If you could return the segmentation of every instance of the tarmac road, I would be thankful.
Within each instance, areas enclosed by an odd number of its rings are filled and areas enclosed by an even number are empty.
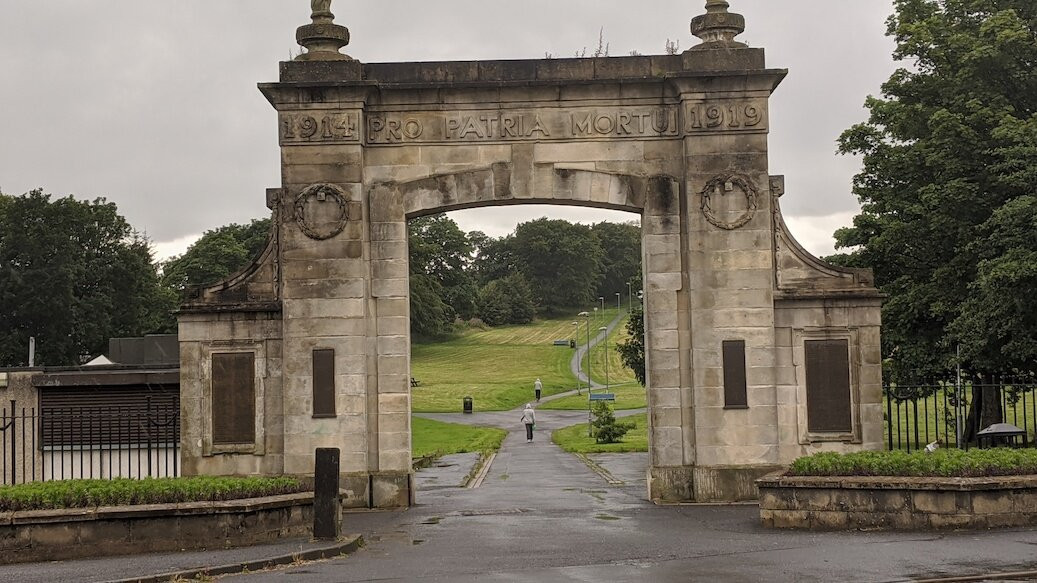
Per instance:
[[[760,527],[757,506],[656,506],[645,499],[647,454],[593,455],[598,471],[549,443],[548,430],[585,420],[583,411],[538,411],[538,430],[534,444],[526,444],[517,411],[469,415],[427,415],[436,418],[509,428],[510,433],[480,488],[459,488],[477,456],[451,456],[418,475],[418,506],[405,511],[347,513],[342,532],[362,534],[367,546],[343,558],[222,578],[227,581],[292,583],[421,581],[458,583],[475,582],[754,582],[758,581],[835,582],[904,581],[940,577],[1037,570],[1037,528],[958,533],[891,533],[869,532],[821,533],[776,531]],[[286,542],[254,548],[110,558],[0,567],[1,582],[104,581],[275,556],[313,548],[307,540]]]
[[[534,444],[526,444],[513,412],[470,416],[471,421],[513,428],[480,488],[438,488],[418,493],[418,506],[405,512],[346,514],[343,531],[363,533],[367,546],[346,558],[276,571],[228,577],[228,581],[309,583],[379,581],[477,582],[742,581],[898,581],[916,578],[1037,569],[1037,529],[964,533],[807,533],[766,530],[759,525],[757,506],[656,506],[645,499],[645,483],[630,478],[643,475],[648,460],[644,454],[595,456],[623,484],[611,485],[577,458],[550,444],[544,431]],[[538,412],[538,427],[567,423],[566,412]]]

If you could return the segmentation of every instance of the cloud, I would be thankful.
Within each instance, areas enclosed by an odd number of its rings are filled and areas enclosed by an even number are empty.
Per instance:
[[[852,226],[853,219],[857,212],[850,211],[821,216],[806,216],[792,217],[786,216],[785,220],[790,232],[799,243],[812,254],[817,257],[822,257],[834,254],[836,252],[833,234],[840,228]]]
[[[153,242],[152,247],[155,261],[164,261],[176,256],[181,255],[187,251],[187,249],[201,238],[203,234],[192,234],[169,241],[157,242]]]
[[[180,0],[168,2],[53,0],[46,2],[0,2],[0,70],[5,71],[0,110],[6,113],[0,139],[0,183],[8,193],[22,193],[38,186],[57,195],[73,194],[86,200],[102,195],[115,202],[133,226],[164,243],[227,224],[265,216],[264,189],[281,184],[275,113],[256,89],[256,83],[276,80],[278,63],[295,50],[294,29],[307,20],[309,5],[303,0]],[[747,16],[747,42],[768,49],[768,66],[790,68],[790,74],[772,98],[770,171],[786,176],[788,192],[782,203],[793,217],[824,217],[856,209],[849,182],[860,162],[833,155],[838,134],[866,116],[861,104],[892,72],[891,42],[882,35],[892,0],[861,2],[822,0],[734,0],[732,9]],[[332,5],[341,22],[350,27],[354,42],[345,50],[364,62],[541,58],[546,52],[565,57],[584,47],[593,50],[602,29],[613,55],[661,53],[668,38],[692,47],[688,21],[703,10],[701,1],[653,0],[650,10],[621,0],[526,0],[521,4],[475,0],[356,0]],[[481,230],[499,229],[502,214],[520,216],[514,209],[486,213]],[[549,216],[582,217],[587,222],[599,220],[594,211],[550,209]]]

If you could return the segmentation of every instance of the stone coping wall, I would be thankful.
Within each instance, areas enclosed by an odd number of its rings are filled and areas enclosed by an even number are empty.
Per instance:
[[[308,535],[312,530],[313,496],[312,492],[233,501],[146,505],[0,513],[0,564],[48,561],[130,554],[237,547],[272,541],[281,538]]]
[[[840,477],[794,477],[777,474],[764,477],[757,481],[760,494],[760,516],[764,527],[821,530],[905,530],[980,529],[1037,525],[1037,476],[1020,476],[976,478]]]

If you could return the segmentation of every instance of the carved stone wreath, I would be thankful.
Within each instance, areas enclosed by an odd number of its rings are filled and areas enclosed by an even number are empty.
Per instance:
[[[337,186],[330,184],[317,184],[309,187],[300,193],[295,202],[295,215],[296,221],[304,233],[309,237],[316,240],[326,240],[334,237],[343,231],[348,221],[348,211],[347,202],[344,191]],[[306,206],[315,202],[323,203],[330,202],[336,204],[337,209],[331,212],[337,215],[335,219],[326,223],[318,225],[311,225],[307,220]]]
[[[751,180],[746,176],[735,174],[719,175],[708,182],[702,192],[702,212],[709,223],[721,229],[728,230],[733,230],[743,227],[753,219],[758,208],[758,192]],[[736,220],[729,222],[720,220],[716,215],[712,207],[712,197],[724,195],[735,190],[740,188],[746,199],[746,209],[742,216]]]

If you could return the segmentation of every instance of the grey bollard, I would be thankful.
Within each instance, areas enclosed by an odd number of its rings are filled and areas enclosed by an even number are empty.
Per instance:
[[[341,510],[339,499],[340,449],[336,448],[317,448],[315,457],[313,524],[313,537],[318,540],[335,540],[340,536]]]

